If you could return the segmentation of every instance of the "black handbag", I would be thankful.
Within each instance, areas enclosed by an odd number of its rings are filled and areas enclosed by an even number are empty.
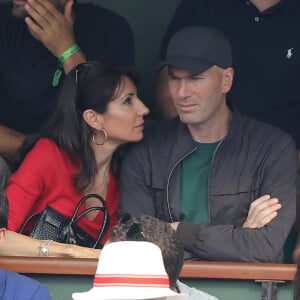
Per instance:
[[[44,211],[33,215],[28,218],[22,227],[20,232],[21,234],[30,220],[35,216],[39,216],[34,226],[28,235],[31,237],[42,240],[53,240],[61,243],[74,244],[81,246],[92,248],[102,248],[103,246],[99,242],[108,230],[110,221],[107,205],[104,199],[99,194],[88,194],[81,199],[75,209],[71,219],[70,219],[51,207],[47,205]],[[99,233],[96,239],[89,235],[86,231],[79,227],[76,223],[88,213],[95,210],[103,212],[104,216],[103,222],[99,229]],[[102,203],[103,207],[92,207],[88,208],[78,215],[78,212],[82,204],[89,198],[97,198]]]

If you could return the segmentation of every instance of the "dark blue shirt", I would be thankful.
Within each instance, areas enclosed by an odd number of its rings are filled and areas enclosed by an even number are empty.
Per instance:
[[[46,287],[36,281],[32,279],[16,273],[0,269],[0,299],[3,300],[51,300],[51,297]]]

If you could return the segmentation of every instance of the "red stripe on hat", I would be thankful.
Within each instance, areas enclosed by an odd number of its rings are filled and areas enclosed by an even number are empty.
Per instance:
[[[104,275],[96,274],[94,280],[94,286],[120,286],[153,287],[162,288],[166,287],[169,288],[169,280],[168,276],[164,275],[160,276],[142,275],[135,275],[129,274],[131,275],[121,274],[123,275],[116,274]]]

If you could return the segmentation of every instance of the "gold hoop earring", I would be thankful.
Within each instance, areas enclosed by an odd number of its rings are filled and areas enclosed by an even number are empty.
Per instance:
[[[100,145],[104,145],[107,140],[108,136],[107,137],[107,133],[104,129],[100,129],[97,133],[93,133],[92,139],[94,144],[98,146]],[[96,136],[98,136],[102,134],[103,136],[103,141],[99,143],[96,142]]]

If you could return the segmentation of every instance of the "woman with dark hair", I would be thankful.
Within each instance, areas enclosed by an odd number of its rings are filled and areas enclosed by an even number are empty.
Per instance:
[[[77,204],[84,195],[91,194],[101,195],[105,200],[110,218],[110,227],[117,223],[117,209],[119,201],[119,189],[116,177],[118,170],[118,161],[117,156],[120,146],[130,142],[140,141],[143,137],[144,116],[150,112],[137,96],[135,75],[128,70],[103,64],[86,63],[80,65],[66,76],[57,108],[47,126],[42,130],[40,135],[29,138],[25,141],[19,159],[23,161],[10,179],[6,192],[9,202],[9,232],[7,240],[0,253],[4,255],[14,255],[37,256],[42,255],[84,257],[95,257],[99,256],[99,250],[68,244],[37,240],[18,233],[29,216],[43,211],[49,205],[60,213],[70,218]],[[93,237],[97,237],[99,226],[103,221],[103,215],[97,211],[91,211],[78,222],[79,226]],[[101,206],[99,199],[91,198],[84,204],[85,208]],[[108,232],[100,242],[103,244],[107,238]],[[24,230],[30,231],[31,227]]]

